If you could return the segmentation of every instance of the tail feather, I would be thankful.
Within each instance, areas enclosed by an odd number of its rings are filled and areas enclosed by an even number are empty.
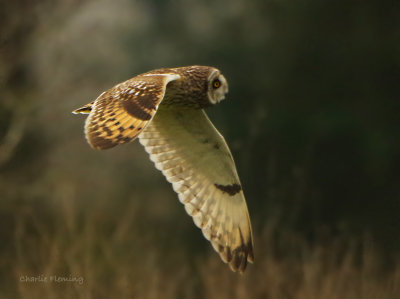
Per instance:
[[[74,114],[88,114],[92,111],[92,107],[94,103],[94,101],[92,102],[87,104],[82,107],[77,109],[71,112]]]

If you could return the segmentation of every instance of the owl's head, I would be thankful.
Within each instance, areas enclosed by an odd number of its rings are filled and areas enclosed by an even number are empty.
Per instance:
[[[227,81],[223,75],[222,75],[218,69],[213,68],[208,78],[207,83],[208,84],[207,93],[208,99],[211,104],[216,104],[223,100],[228,92],[228,85]]]
[[[158,74],[165,73],[169,74],[173,73],[179,75],[179,79],[174,80],[168,83],[163,101],[163,105],[170,105],[190,107],[197,109],[204,108],[214,105],[224,99],[228,91],[228,85],[227,81],[220,71],[214,67],[194,65],[195,66],[190,66],[166,69],[160,69],[147,73],[150,74]]]

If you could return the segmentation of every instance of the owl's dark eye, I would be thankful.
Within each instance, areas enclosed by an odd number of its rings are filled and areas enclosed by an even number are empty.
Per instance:
[[[216,89],[220,87],[221,85],[221,81],[218,79],[214,79],[212,83],[213,88]]]

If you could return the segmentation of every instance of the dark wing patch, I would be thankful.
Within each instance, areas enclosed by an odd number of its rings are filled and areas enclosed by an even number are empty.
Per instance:
[[[242,190],[241,186],[239,184],[223,185],[218,184],[214,184],[215,187],[225,193],[230,194],[228,195],[232,196],[236,194]]]
[[[135,77],[118,85],[103,93],[93,102],[73,112],[82,113],[81,111],[90,111],[89,116],[86,121],[85,128],[86,137],[90,145],[96,149],[107,149],[119,144],[130,142],[136,137],[152,118],[156,112],[158,107],[164,96],[167,84],[172,81],[181,78],[176,74],[148,74]]]
[[[140,105],[140,102],[138,101],[124,101],[124,103],[123,105],[127,112],[132,116],[138,119],[145,120],[150,120],[152,116],[152,114],[147,112],[144,108],[144,105]],[[151,110],[155,110],[155,106],[154,109],[152,106]],[[144,100],[140,101],[143,102],[143,101]]]

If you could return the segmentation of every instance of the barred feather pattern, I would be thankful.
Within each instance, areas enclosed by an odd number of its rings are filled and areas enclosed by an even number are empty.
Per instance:
[[[130,142],[138,135],[153,117],[157,110],[158,106],[164,97],[167,84],[172,81],[179,79],[180,75],[171,73],[173,74],[148,74],[140,75],[117,85],[107,91],[102,93],[95,101],[75,110],[74,113],[79,114],[89,114],[85,124],[85,134],[89,144],[94,148],[99,149],[107,149],[119,144]]]
[[[183,203],[188,214],[192,216],[195,224],[202,229],[203,235],[209,240],[224,262],[229,264],[232,270],[242,272],[246,269],[247,262],[253,262],[254,258],[251,226],[244,196],[231,153],[222,136],[214,127],[203,110],[183,109],[175,109],[161,105],[153,119],[139,136],[139,140],[149,154],[150,158],[173,186],[174,191],[178,193],[179,200]]]

